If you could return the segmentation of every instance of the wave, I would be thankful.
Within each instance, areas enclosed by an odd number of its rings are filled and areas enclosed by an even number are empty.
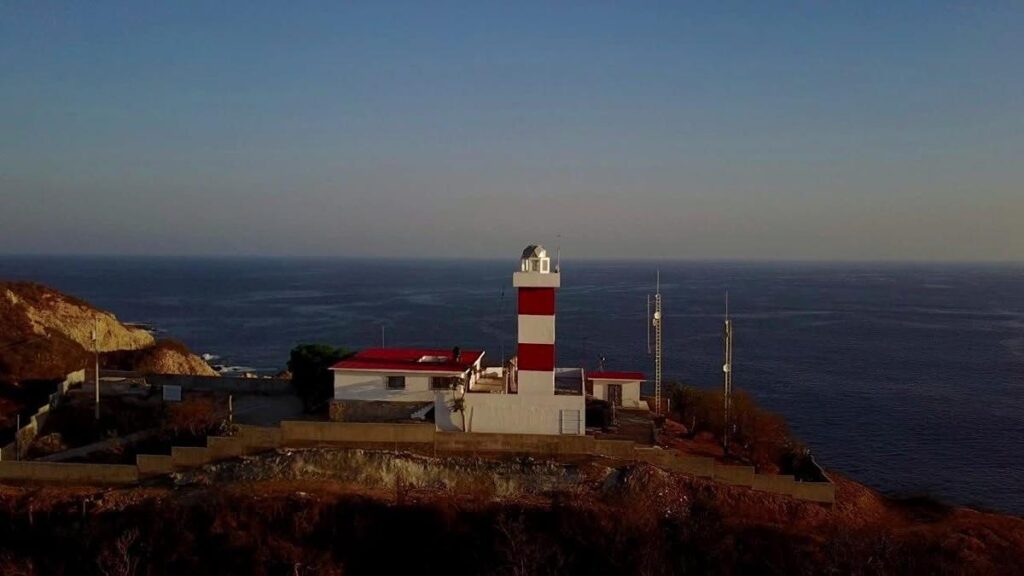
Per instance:
[[[213,365],[212,368],[221,374],[233,374],[251,372],[258,372],[256,368],[247,366],[227,365]]]

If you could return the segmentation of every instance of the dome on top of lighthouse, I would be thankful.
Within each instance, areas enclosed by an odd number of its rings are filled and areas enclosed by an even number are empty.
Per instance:
[[[546,249],[541,245],[528,245],[524,250],[521,257],[524,260],[534,258],[546,258],[547,254]]]
[[[524,250],[521,257],[521,272],[538,272],[544,274],[550,273],[550,260],[544,247],[540,245],[529,245]]]

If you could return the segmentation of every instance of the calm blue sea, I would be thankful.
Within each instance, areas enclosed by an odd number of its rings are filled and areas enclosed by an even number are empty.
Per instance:
[[[795,432],[812,447],[823,464],[890,493],[933,493],[950,501],[1024,514],[1024,266],[849,264],[652,263],[565,261],[558,301],[558,364],[594,366],[603,355],[606,368],[653,370],[646,343],[646,300],[660,266],[665,310],[666,375],[704,387],[721,384],[721,324],[726,290],[736,328],[736,386],[750,391],[765,406],[786,416]],[[0,278],[35,280],[79,296],[125,320],[149,324],[202,353],[218,354],[222,363],[270,371],[283,368],[290,347],[301,342],[328,342],[353,348],[380,345],[382,334],[387,345],[484,348],[491,357],[514,352],[515,296],[510,280],[517,261],[437,261],[0,257]]]

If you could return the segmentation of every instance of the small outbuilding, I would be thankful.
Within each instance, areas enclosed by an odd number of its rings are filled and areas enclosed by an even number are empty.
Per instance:
[[[587,387],[594,398],[607,401],[617,407],[639,409],[648,409],[647,404],[641,400],[640,393],[641,384],[645,379],[645,375],[641,372],[601,371],[587,372]]]

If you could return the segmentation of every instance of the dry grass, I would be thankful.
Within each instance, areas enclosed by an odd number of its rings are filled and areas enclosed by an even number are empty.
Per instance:
[[[554,574],[574,573],[619,574],[721,573],[814,574],[1008,574],[1019,568],[1024,548],[1024,520],[919,502],[893,501],[844,478],[836,477],[839,500],[833,508],[668,474],[647,465],[625,469],[618,490],[589,489],[507,501],[450,490],[403,490],[324,481],[263,481],[204,487],[151,487],[117,490],[78,488],[0,488],[0,536],[8,553],[0,558],[0,572],[35,574],[70,572],[98,575],[105,568],[135,566],[145,574],[431,573]],[[402,542],[402,554],[395,554],[395,542]],[[62,555],[49,553],[57,545]]]

